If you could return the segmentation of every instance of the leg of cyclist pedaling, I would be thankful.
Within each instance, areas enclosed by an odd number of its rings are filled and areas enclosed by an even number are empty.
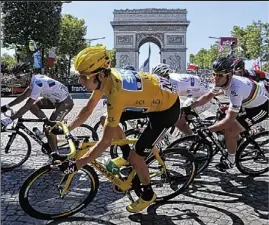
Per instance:
[[[115,130],[114,136],[113,139],[125,139],[126,137],[126,136],[124,132],[120,126],[117,126]],[[127,160],[131,149],[130,150],[130,146],[127,144],[128,145],[119,146],[123,153],[123,157],[126,161]],[[104,115],[100,117],[100,122],[103,127],[105,122],[106,117],[105,115]]]
[[[193,133],[192,131],[187,123],[187,122],[184,116],[180,116],[175,125],[178,129],[186,135],[192,135]]]
[[[47,118],[47,117],[43,111],[35,104],[30,108],[30,110],[32,113],[33,114],[40,119],[42,119]]]
[[[65,102],[59,103],[56,107],[56,108],[52,114],[50,118],[51,121],[62,121],[67,114],[71,111],[74,105],[73,100],[70,98],[67,99],[63,101]],[[55,151],[57,148],[57,139],[56,135],[54,135],[50,133],[47,131],[45,131],[45,133],[48,139],[48,142],[50,146],[52,151]]]
[[[237,148],[237,138],[238,138],[240,133],[245,130],[240,124],[238,121],[235,121],[230,127],[225,129],[225,137],[226,145],[228,152],[228,160],[232,163],[234,164],[235,162],[235,156]]]

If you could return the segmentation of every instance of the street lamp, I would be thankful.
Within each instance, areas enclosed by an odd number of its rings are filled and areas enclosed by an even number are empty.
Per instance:
[[[92,41],[101,39],[105,39],[105,37],[100,37],[100,38],[86,39],[88,42],[90,46],[91,42]]]

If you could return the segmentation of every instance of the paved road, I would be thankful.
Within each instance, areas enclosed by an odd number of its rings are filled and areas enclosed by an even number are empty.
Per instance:
[[[125,208],[129,203],[128,198],[121,194],[116,194],[112,191],[110,183],[100,175],[100,188],[98,193],[93,202],[85,209],[81,212],[63,221],[43,221],[34,219],[26,215],[21,209],[18,200],[18,195],[20,187],[26,178],[35,170],[39,168],[47,162],[48,158],[44,155],[40,153],[40,147],[33,141],[31,141],[33,147],[31,156],[25,164],[11,172],[1,173],[1,221],[3,225],[36,224],[64,225],[97,224],[111,225],[118,224],[140,224],[144,225],[153,224],[171,224],[231,225],[257,225],[268,224],[268,174],[262,177],[254,178],[243,176],[236,168],[225,174],[218,172],[214,167],[215,162],[219,159],[214,160],[211,165],[205,173],[197,177],[188,192],[176,197],[172,201],[159,205],[153,205],[141,213],[133,214],[128,213]],[[67,118],[71,120],[77,113],[85,103],[86,99],[76,99],[74,108]],[[86,122],[90,125],[97,122],[100,115],[105,111],[100,102],[93,116]],[[13,98],[1,98],[2,105],[11,101]],[[32,117],[32,113],[27,113],[25,117]],[[37,124],[29,123],[30,129]],[[24,148],[18,142],[18,149]],[[46,113],[50,114],[52,110],[46,110]],[[14,108],[19,109],[20,105]]]

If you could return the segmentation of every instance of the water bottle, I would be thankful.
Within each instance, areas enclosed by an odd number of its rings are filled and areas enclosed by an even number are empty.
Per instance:
[[[34,126],[33,131],[37,137],[41,140],[46,136],[42,133],[44,132],[41,132],[36,126],[35,128]]]
[[[102,161],[108,171],[115,175],[118,175],[120,170],[118,166],[109,158],[108,157],[104,157],[103,161]]]

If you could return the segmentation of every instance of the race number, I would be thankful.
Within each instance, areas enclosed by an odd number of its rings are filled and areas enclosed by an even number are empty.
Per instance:
[[[168,79],[161,77],[157,77],[159,78],[160,88],[165,91],[172,93],[176,93],[176,89],[171,83]]]

